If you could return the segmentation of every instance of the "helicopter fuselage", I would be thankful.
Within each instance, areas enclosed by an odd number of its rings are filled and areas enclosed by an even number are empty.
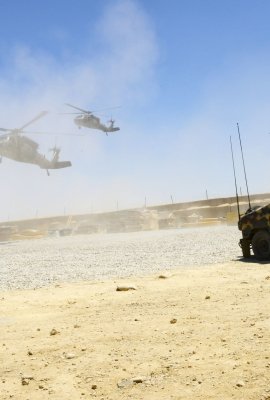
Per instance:
[[[0,138],[0,156],[12,159],[16,161],[28,163],[36,163],[37,155],[42,156],[37,152],[38,144],[34,141],[26,137],[14,134],[9,135],[5,135]]]
[[[64,168],[72,165],[69,161],[58,162],[58,158],[59,152],[55,153],[55,155],[52,160],[48,160],[44,155],[38,152],[39,144],[27,137],[14,133],[12,134],[8,134],[0,137],[0,157],[3,157],[11,159],[15,161],[32,164],[36,164],[41,168],[46,170],[51,169]]]
[[[74,119],[74,123],[80,128],[83,127],[100,130],[106,133],[109,132],[114,132],[119,130],[121,128],[115,127],[112,126],[114,125],[107,126],[101,123],[99,118],[93,115],[89,114],[83,114],[78,116]]]
[[[59,157],[60,149],[56,148],[51,149],[53,152],[53,156],[51,160],[47,159],[44,155],[38,152],[39,144],[28,137],[21,135],[24,131],[24,129],[44,116],[49,112],[43,111],[37,115],[30,121],[25,124],[21,127],[16,129],[0,128],[0,131],[7,132],[6,134],[0,134],[0,162],[2,161],[2,157],[8,158],[19,162],[38,165],[42,169],[47,170],[47,174],[49,175],[48,169],[56,169],[63,168],[71,166],[71,161],[58,161]]]
[[[100,125],[100,120],[99,118],[94,116],[95,115],[83,114],[85,115],[80,115],[75,118],[74,120],[75,124],[79,127],[86,127],[95,129],[99,129]]]

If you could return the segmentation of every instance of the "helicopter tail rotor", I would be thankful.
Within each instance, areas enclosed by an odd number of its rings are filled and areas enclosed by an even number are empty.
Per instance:
[[[62,150],[58,147],[54,146],[54,147],[49,149],[49,152],[50,150],[53,154],[52,159],[53,162],[57,162],[59,158],[60,150]]]
[[[109,124],[110,122],[110,128],[113,128],[114,126],[115,120],[112,119],[112,116],[108,122]]]

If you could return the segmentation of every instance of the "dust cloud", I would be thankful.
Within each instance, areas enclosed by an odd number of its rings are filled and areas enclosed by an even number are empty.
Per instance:
[[[0,167],[1,189],[1,200],[0,217],[2,221],[76,213],[95,212],[116,209],[116,203],[120,207],[138,206],[143,204],[144,196],[140,193],[136,196],[136,189],[132,183],[132,177],[121,163],[121,157],[125,158],[132,149],[131,131],[126,120],[129,108],[136,103],[145,101],[151,75],[157,58],[157,48],[155,34],[146,15],[133,1],[118,1],[104,9],[103,13],[88,37],[83,38],[86,44],[82,54],[69,54],[60,61],[50,54],[41,49],[37,52],[26,46],[14,46],[8,54],[6,71],[0,80],[0,113],[1,127],[10,128],[18,128],[30,120],[42,110],[48,110],[49,114],[28,128],[29,131],[49,132],[49,135],[31,135],[32,139],[38,142],[40,152],[51,158],[49,150],[55,146],[61,147],[60,160],[70,160],[73,167],[61,170],[52,171],[50,177],[37,166],[20,163],[4,158]],[[73,122],[74,115],[59,115],[72,110],[65,106],[66,101],[89,110],[101,109],[121,105],[119,109],[105,110],[101,115],[101,121],[105,123],[113,116],[121,130],[107,137],[102,132],[88,129],[79,131]],[[102,50],[93,54],[88,44],[91,40],[102,44]]]
[[[51,134],[31,136],[40,146],[40,151],[50,157],[49,149],[55,146],[61,147],[60,160],[70,160],[73,167],[52,172],[50,177],[37,167],[4,159],[0,167],[1,189],[0,221],[39,217],[109,211],[170,203],[204,199],[207,190],[209,198],[227,197],[234,194],[233,175],[229,142],[229,136],[233,137],[234,147],[238,146],[236,127],[236,122],[240,123],[251,193],[268,193],[268,177],[264,172],[268,167],[268,138],[269,124],[268,117],[270,84],[268,77],[270,58],[263,54],[245,56],[240,53],[232,59],[226,60],[205,76],[188,98],[176,89],[175,99],[165,98],[161,86],[168,76],[162,76],[162,67],[167,61],[156,29],[146,11],[133,0],[120,0],[106,5],[87,36],[83,37],[79,52],[72,52],[66,40],[57,57],[42,48],[37,51],[24,44],[16,44],[8,50],[4,61],[5,65],[0,80],[0,127],[15,128],[21,126],[42,110],[49,110],[49,114],[28,129],[46,131]],[[105,124],[112,116],[120,128],[119,132],[107,136],[98,131],[87,129],[79,131],[73,122],[73,115],[59,115],[70,110],[63,105],[67,102],[92,111],[120,105],[122,107],[97,113]],[[245,183],[242,170],[240,154],[237,147],[236,162],[239,185],[244,192]],[[57,38],[66,33],[53,32]],[[168,102],[173,106],[173,112],[169,111]],[[176,88],[180,81],[175,77]]]

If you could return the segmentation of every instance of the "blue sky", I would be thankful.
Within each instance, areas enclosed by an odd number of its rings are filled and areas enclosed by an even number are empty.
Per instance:
[[[209,197],[231,196],[234,192],[234,185],[229,140],[231,134],[234,144],[239,185],[244,193],[244,180],[237,138],[236,122],[240,124],[250,189],[251,193],[268,192],[268,149],[270,138],[270,98],[270,30],[269,25],[270,5],[269,1],[233,0],[105,0],[13,1],[0,3],[1,22],[0,29],[0,127],[17,127],[26,122],[43,108],[52,112],[34,126],[52,132],[51,136],[35,137],[44,153],[56,143],[62,148],[61,158],[72,160],[72,168],[52,172],[49,178],[37,167],[4,159],[0,167],[2,186],[0,220],[62,214],[114,210],[117,203],[120,208],[141,207],[146,196],[148,205],[168,203],[172,195],[175,202],[203,199],[207,189]],[[55,132],[79,133],[70,116],[59,116],[58,112],[66,111],[64,102],[69,102],[86,109],[97,109],[120,105],[118,109],[107,111],[100,117],[105,121],[113,116],[122,130],[108,137],[96,131],[86,129],[83,137],[55,135]]]

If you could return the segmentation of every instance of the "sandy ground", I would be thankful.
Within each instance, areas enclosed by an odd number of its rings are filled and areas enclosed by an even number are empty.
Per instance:
[[[59,399],[146,399],[270,399],[270,306],[269,301],[270,279],[270,264],[248,263],[235,261],[199,269],[183,269],[166,273],[161,277],[156,275],[99,282],[85,282],[73,284],[61,284],[35,290],[8,291],[0,293],[1,316],[0,321],[1,348],[0,359],[0,400],[13,398],[18,400]],[[134,287],[135,290],[117,291],[117,286]]]

